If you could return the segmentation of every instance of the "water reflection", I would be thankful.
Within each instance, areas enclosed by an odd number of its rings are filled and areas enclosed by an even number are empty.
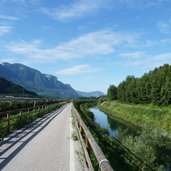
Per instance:
[[[96,123],[100,124],[100,126],[104,128],[108,128],[109,132],[109,135],[112,137],[117,137],[119,133],[119,129],[123,129],[121,130],[127,129],[129,134],[135,134],[137,131],[137,129],[131,125],[130,124],[119,121],[118,120],[116,117],[115,119],[110,117],[103,112],[98,109],[97,107],[92,107],[94,108],[90,108],[90,111],[94,114],[95,120]]]
[[[111,137],[115,137],[119,136],[120,129],[123,130],[127,129],[127,133],[129,134],[133,134],[134,135],[139,133],[140,128],[136,127],[133,125],[118,119],[119,118],[112,117],[112,118],[107,115],[103,112],[98,109],[97,107],[92,107],[94,108],[90,108],[90,111],[94,114],[95,120],[95,122],[99,124],[100,126],[104,128],[108,128],[109,132],[109,134]],[[165,171],[171,171],[171,167],[169,163],[168,165],[165,169]]]

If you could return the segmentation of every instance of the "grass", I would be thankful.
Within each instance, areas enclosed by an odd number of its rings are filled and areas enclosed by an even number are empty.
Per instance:
[[[114,170],[127,171],[131,170],[132,171],[142,170],[147,171],[163,171],[168,163],[170,163],[171,149],[170,142],[167,137],[163,136],[163,132],[159,129],[159,130],[147,127],[145,129],[141,129],[141,133],[135,136],[128,134],[127,130],[123,130],[118,138],[119,139],[109,137],[103,129],[98,124],[94,122],[94,118],[92,114],[88,109],[90,106],[85,103],[75,103],[75,106],[80,114],[85,123],[88,127],[91,133],[100,147],[103,151],[105,155],[109,160]],[[132,118],[137,118],[138,122],[138,116],[133,116],[140,114],[145,115],[141,118],[149,119],[153,120],[154,115],[157,118],[164,110],[167,116],[170,107],[164,107],[160,108],[156,106],[148,105],[132,105],[124,104],[116,102],[104,102],[101,106],[103,105],[103,109],[107,110],[108,108],[110,109],[117,108],[117,110],[110,112],[110,116],[116,117],[136,125],[143,126],[148,125],[147,123],[139,122],[136,123]],[[98,162],[94,161],[95,157],[93,156],[91,160],[95,169],[98,170]],[[89,153],[92,155],[94,153]]]
[[[128,164],[128,163],[124,161],[123,154],[127,154],[126,153],[119,143],[115,141],[113,141],[113,139],[109,137],[106,131],[106,129],[101,128],[100,125],[94,122],[94,115],[88,109],[94,105],[90,102],[74,102],[74,105],[79,113],[84,122],[88,127],[95,140],[100,147],[103,151],[107,159],[108,158],[109,160],[111,165],[114,170],[118,170],[123,171],[123,170],[132,171],[137,171],[139,167],[137,164],[139,163],[137,162],[136,161],[136,166],[133,167]],[[98,171],[99,169],[99,165],[95,156],[91,149],[90,148],[89,154],[95,171]],[[132,157],[132,156],[129,155],[130,161]]]
[[[71,136],[72,140],[77,141],[78,139],[76,130],[73,131]]]
[[[171,136],[171,106],[163,107],[155,106],[150,104],[148,105],[139,105],[129,104],[125,104],[115,101],[105,101],[99,105],[100,109],[108,114],[112,117],[116,117],[133,124],[134,125],[142,127],[161,128],[163,131],[164,132],[170,136]]]

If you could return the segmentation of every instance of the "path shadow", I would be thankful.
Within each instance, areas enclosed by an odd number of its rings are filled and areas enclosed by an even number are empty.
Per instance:
[[[47,115],[46,115],[28,126],[23,129],[15,134],[12,135],[9,139],[2,143],[4,144],[2,145],[7,144],[12,144],[0,152],[0,160],[4,160],[1,162],[0,163],[0,170],[1,170],[17,155],[32,139],[41,132],[44,128],[48,126],[52,120],[62,112],[66,106],[66,104],[59,109],[58,110]],[[11,150],[18,142],[22,143],[11,153],[6,157],[2,157],[2,155]],[[33,134],[25,140],[22,140],[30,134]],[[11,140],[14,138],[18,138],[19,139],[13,140]],[[24,134],[20,137],[19,137],[21,133],[22,134]],[[47,122],[47,123],[44,122],[48,121]],[[35,129],[39,128],[38,129],[38,130]],[[42,124],[45,123],[44,125]],[[27,130],[30,129],[29,131]]]

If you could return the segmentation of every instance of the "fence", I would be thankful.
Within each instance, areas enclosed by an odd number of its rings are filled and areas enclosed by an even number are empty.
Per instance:
[[[23,117],[25,117],[30,116],[30,112],[33,111],[37,112],[36,111],[37,108],[38,112],[41,108],[42,110],[47,108],[47,107],[58,105],[60,106],[65,104],[65,102],[60,102],[62,103],[58,103],[49,105],[43,105],[32,107],[25,108],[14,110],[2,112],[0,114],[0,119],[1,117],[0,124],[1,128],[0,129],[0,133],[3,134],[3,131],[5,135],[8,135],[11,131],[11,129],[10,128],[16,123],[11,121],[14,121]],[[12,117],[11,117],[14,113],[15,115]]]
[[[75,109],[73,105],[73,110],[74,118],[76,122],[76,127],[78,131],[79,135],[79,137],[81,141],[83,148],[85,154],[86,160],[87,165],[90,171],[92,171],[94,170],[90,159],[89,152],[90,148],[92,148],[94,154],[97,160],[99,165],[99,169],[102,171],[113,171],[112,167],[110,166],[109,162],[100,148],[94,139],[90,132],[88,128],[83,121],[80,116],[76,109]],[[83,133],[85,136],[85,140],[84,140],[83,136],[84,138]]]

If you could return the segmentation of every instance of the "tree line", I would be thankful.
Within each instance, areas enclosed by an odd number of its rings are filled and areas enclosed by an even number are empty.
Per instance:
[[[171,65],[167,64],[164,64],[164,65],[154,69],[154,70],[144,74],[141,78],[137,78],[133,76],[127,76],[127,78],[116,87],[115,85],[111,85],[108,89],[107,96],[109,100],[115,100],[117,99],[122,102],[137,104],[145,104],[152,103],[158,105],[166,105],[171,104]]]

